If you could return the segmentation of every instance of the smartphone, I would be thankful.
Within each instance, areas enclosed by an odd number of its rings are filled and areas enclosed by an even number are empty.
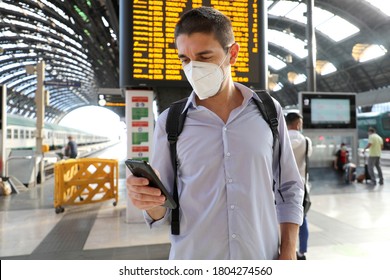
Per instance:
[[[147,161],[134,159],[129,159],[125,161],[126,166],[127,166],[134,176],[147,178],[149,181],[149,186],[157,188],[159,188],[163,194],[166,198],[166,200],[163,206],[173,209],[175,209],[177,206],[173,198],[166,189],[157,175],[154,171],[153,169]]]

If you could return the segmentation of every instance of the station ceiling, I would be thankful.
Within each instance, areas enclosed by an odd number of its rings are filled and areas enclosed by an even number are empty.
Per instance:
[[[73,86],[62,87],[53,85],[45,86],[50,93],[50,104],[46,109],[46,121],[56,122],[69,112],[79,107],[98,104],[98,93],[103,89],[119,87],[119,0],[0,0],[0,84],[6,84],[9,90],[7,112],[34,118],[35,112],[34,98],[36,89],[36,75],[27,75],[26,65],[35,65],[42,59],[46,64],[46,81],[59,82],[75,82]],[[337,41],[326,35],[326,30],[316,28],[317,50],[317,66],[332,65],[337,71],[326,74],[317,73],[317,91],[328,92],[366,92],[372,90],[385,90],[390,84],[390,15],[384,12],[389,9],[387,1],[380,1],[384,8],[380,9],[363,0],[315,0],[315,7],[346,20],[359,30],[352,35]],[[294,81],[292,77],[306,77],[306,56],[299,56],[285,46],[278,44],[273,40],[269,40],[269,55],[278,59],[283,63],[283,67],[278,69],[269,68],[271,76],[276,78],[270,93],[284,106],[297,104],[297,92],[305,91],[307,86],[304,78],[300,82]],[[267,1],[270,34],[283,33],[303,42],[306,37],[306,24],[291,16],[302,8],[306,1],[283,1]],[[359,61],[359,54],[373,45],[384,52],[381,57],[363,62]],[[123,110],[118,110],[118,114],[123,115]]]

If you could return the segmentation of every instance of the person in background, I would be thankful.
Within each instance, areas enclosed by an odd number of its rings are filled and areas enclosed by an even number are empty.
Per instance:
[[[276,259],[289,260],[296,259],[296,244],[299,226],[303,219],[303,184],[295,164],[291,164],[293,155],[281,106],[277,101],[273,99],[278,115],[278,130],[281,152],[279,160],[281,175],[273,174],[273,133],[260,113],[253,99],[261,100],[256,93],[244,85],[233,82],[231,67],[237,60],[240,46],[235,41],[232,24],[229,18],[216,9],[208,7],[200,7],[184,13],[175,28],[175,42],[184,72],[193,89],[186,105],[188,111],[183,131],[180,135],[177,144],[178,169],[177,176],[180,207],[180,235],[170,234],[171,246],[169,259]],[[134,206],[144,211],[145,220],[150,227],[156,227],[170,221],[172,211],[163,206],[165,199],[160,190],[150,187],[147,179],[130,175],[127,179],[128,196]],[[175,176],[170,157],[169,144],[165,127],[169,108],[158,117],[154,134],[154,152],[150,163],[160,174],[161,180],[171,194]]]
[[[292,112],[287,114],[286,118],[286,122],[291,143],[295,159],[302,181],[306,187],[305,186],[305,191],[309,192],[308,185],[308,174],[306,174],[307,163],[306,160],[306,150],[307,152],[307,157],[310,157],[312,153],[312,142],[310,138],[306,137],[301,133],[303,126],[303,117],[298,113]],[[305,254],[307,251],[308,244],[309,232],[306,215],[304,215],[303,222],[299,229],[299,249],[297,253],[297,260],[306,260]]]
[[[78,154],[77,144],[76,143],[73,139],[73,137],[69,135],[68,138],[68,142],[65,148],[65,156],[69,157],[70,158],[76,158]]]
[[[368,171],[371,179],[370,184],[370,185],[375,186],[377,182],[376,181],[375,173],[374,170],[374,166],[376,167],[378,174],[379,180],[379,184],[383,186],[384,182],[383,175],[381,167],[380,162],[381,153],[383,148],[383,140],[376,132],[375,128],[371,127],[368,130],[368,143],[366,147],[364,149],[364,154],[366,151],[366,149],[369,149],[369,155],[367,164],[368,166]]]
[[[349,153],[345,144],[346,143],[341,143],[340,148],[336,153],[335,155],[334,164],[333,162],[334,169],[340,172],[344,172],[344,165],[348,163],[349,161]]]

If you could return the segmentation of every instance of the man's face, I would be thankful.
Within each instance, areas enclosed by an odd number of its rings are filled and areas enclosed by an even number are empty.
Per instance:
[[[176,44],[178,51],[178,56],[182,63],[182,67],[193,61],[207,62],[219,65],[224,59],[226,55],[226,51],[214,37],[212,34],[198,33],[194,33],[189,36],[185,34],[179,35],[176,40]],[[227,58],[221,66],[223,67],[231,63]]]

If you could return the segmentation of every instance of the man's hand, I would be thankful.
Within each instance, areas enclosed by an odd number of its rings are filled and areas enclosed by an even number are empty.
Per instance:
[[[160,189],[148,186],[149,182],[147,178],[136,177],[131,175],[126,179],[126,184],[129,197],[133,205],[137,208],[141,210],[146,210],[151,217],[155,220],[161,219],[165,214],[166,208],[162,206],[164,204],[166,199],[164,195],[162,194]]]

